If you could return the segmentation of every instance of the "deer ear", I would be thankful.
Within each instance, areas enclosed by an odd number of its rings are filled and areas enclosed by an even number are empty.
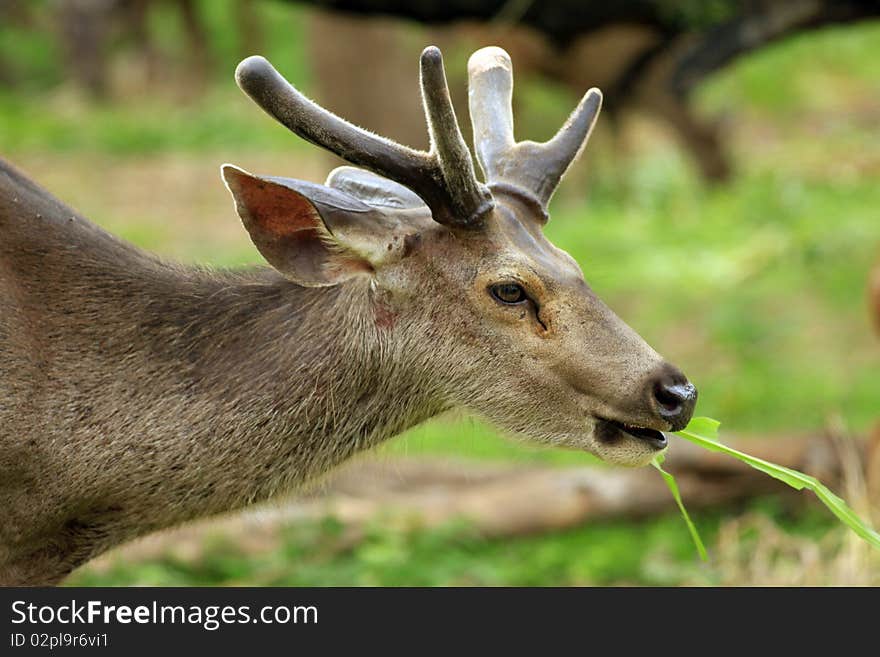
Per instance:
[[[334,235],[333,223],[343,227],[353,222],[362,225],[369,221],[370,207],[348,196],[318,185],[282,178],[259,177],[228,164],[221,168],[222,177],[234,199],[237,211],[255,246],[270,264],[287,277],[304,286],[327,286],[336,284],[353,276],[374,271],[371,262]]]

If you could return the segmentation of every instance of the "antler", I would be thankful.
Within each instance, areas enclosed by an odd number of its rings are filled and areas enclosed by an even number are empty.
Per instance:
[[[578,156],[586,143],[600,110],[602,98],[601,92],[594,88],[589,90],[563,126],[551,140],[541,143],[529,141],[515,142],[511,101],[513,84],[512,65],[509,55],[499,47],[487,47],[474,52],[469,61],[469,103],[477,157],[489,186],[508,185],[533,195],[544,210],[566,170]]]
[[[494,206],[490,190],[476,179],[470,152],[460,132],[449,94],[441,54],[437,47],[424,49],[420,59],[422,96],[431,140],[431,148],[427,152],[413,149],[366,131],[340,118],[305,97],[277,72],[267,60],[259,56],[252,56],[241,62],[236,71],[236,79],[241,89],[265,111],[299,136],[334,153],[351,163],[361,166],[406,186],[418,195],[432,211],[433,218],[441,224],[459,227],[475,227]]]

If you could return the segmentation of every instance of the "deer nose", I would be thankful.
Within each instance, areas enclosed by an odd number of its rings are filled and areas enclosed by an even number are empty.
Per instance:
[[[681,371],[671,365],[665,364],[659,373],[651,381],[651,401],[656,414],[671,425],[671,431],[678,431],[685,428],[692,417],[698,394],[696,389],[688,380]]]

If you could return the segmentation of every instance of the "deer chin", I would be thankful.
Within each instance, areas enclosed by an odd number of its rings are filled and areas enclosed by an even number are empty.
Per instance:
[[[593,426],[591,451],[598,457],[611,464],[635,467],[647,465],[668,446],[667,436],[659,430],[595,416]]]

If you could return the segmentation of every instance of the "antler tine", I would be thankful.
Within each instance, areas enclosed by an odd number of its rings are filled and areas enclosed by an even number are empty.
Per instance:
[[[600,110],[602,97],[601,92],[594,88],[589,90],[563,126],[550,141],[542,143],[529,141],[515,142],[511,101],[513,84],[512,65],[509,55],[501,48],[487,47],[474,52],[469,61],[469,95],[471,119],[474,127],[475,150],[489,186],[507,185],[534,196],[536,201],[545,209],[566,171],[585,146]]]
[[[403,183],[413,184],[414,171],[425,169],[430,164],[426,154],[368,132],[338,117],[307,98],[294,87],[262,56],[252,56],[242,61],[236,69],[236,80],[241,89],[265,111],[286,127],[307,141],[324,148],[351,162]]]
[[[487,201],[492,208],[491,194],[475,179],[471,165],[472,184],[468,186],[460,152],[449,135],[449,120],[456,120],[450,106],[443,110],[442,95],[436,99],[433,65],[422,66],[423,78],[427,67],[429,80],[433,81],[428,92],[424,81],[425,106],[432,126],[432,141],[438,152],[426,152],[410,148],[362,129],[333,114],[307,98],[296,89],[263,57],[253,56],[241,62],[236,71],[236,80],[241,89],[265,111],[297,135],[336,154],[351,163],[368,169],[408,187],[422,198],[431,210],[434,219],[440,223],[461,227],[472,227],[484,215]],[[448,101],[444,75],[443,90]],[[458,137],[467,152],[459,131]],[[441,59],[439,74],[443,76]]]
[[[511,60],[506,51],[497,47],[486,47],[477,51],[470,57],[468,65],[469,81],[469,107],[473,129],[474,146],[478,161],[488,182],[503,177],[503,155],[515,147],[513,127],[512,98],[513,81]]]
[[[568,119],[552,139],[542,145],[542,167],[545,171],[545,186],[546,202],[549,200],[568,168],[579,156],[585,147],[600,112],[602,101],[602,92],[596,88],[591,88],[586,93]]]
[[[435,157],[447,190],[452,201],[454,214],[463,218],[465,223],[479,223],[483,216],[495,206],[490,193],[476,178],[471,154],[461,133],[450,96],[441,53],[437,47],[431,46],[423,51],[420,60],[421,74],[420,78],[423,102],[431,141],[431,155]]]

